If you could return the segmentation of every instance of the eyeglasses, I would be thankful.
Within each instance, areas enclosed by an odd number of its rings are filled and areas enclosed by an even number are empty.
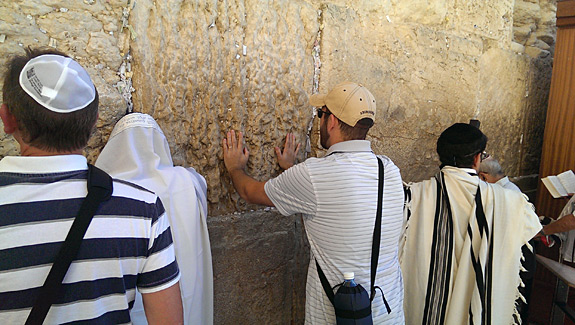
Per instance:
[[[318,108],[317,111],[317,115],[319,119],[320,117],[320,120],[325,113],[326,117],[331,114],[332,114],[331,112],[322,110],[323,106],[322,108]]]
[[[487,152],[483,151],[484,152],[481,152],[480,158],[480,162],[481,162],[486,159],[490,157],[490,156]]]

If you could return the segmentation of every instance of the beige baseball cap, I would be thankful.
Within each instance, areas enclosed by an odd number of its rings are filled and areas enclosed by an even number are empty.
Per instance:
[[[312,106],[319,107],[325,106],[339,119],[348,125],[354,127],[358,121],[364,118],[368,118],[375,122],[376,108],[376,102],[374,97],[368,89],[361,85],[351,82],[344,82],[337,85],[326,94],[315,94],[310,97],[309,102]]]

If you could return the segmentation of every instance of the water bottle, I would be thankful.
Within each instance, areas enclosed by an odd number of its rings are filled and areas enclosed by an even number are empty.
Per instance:
[[[371,310],[371,301],[368,294],[364,288],[356,283],[354,279],[354,272],[344,272],[344,280],[334,297],[334,306],[336,313],[336,321],[337,325],[373,325]]]
[[[354,279],[354,272],[344,272],[344,281],[343,286],[346,287],[356,287],[357,285]]]

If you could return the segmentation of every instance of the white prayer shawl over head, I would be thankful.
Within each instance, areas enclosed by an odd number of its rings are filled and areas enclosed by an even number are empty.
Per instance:
[[[518,288],[522,285],[520,277],[522,254],[521,248],[542,228],[532,206],[521,193],[483,182],[469,170],[447,166],[433,179],[407,185],[408,197],[405,210],[406,226],[400,245],[400,261],[404,279],[406,324],[511,324],[520,319],[515,302],[521,295]],[[442,192],[446,193],[447,197],[437,195]],[[480,196],[476,197],[479,185]]]
[[[107,172],[115,178],[129,181],[155,192],[161,199],[169,219],[178,263],[181,273],[180,285],[184,310],[185,324],[213,324],[213,279],[211,253],[206,220],[207,213],[206,186],[205,179],[192,168],[174,167],[167,141],[161,129],[151,116],[139,113],[133,113],[125,116],[117,123],[106,145],[97,160],[95,165]],[[146,323],[140,294],[138,293],[131,314],[134,324]]]

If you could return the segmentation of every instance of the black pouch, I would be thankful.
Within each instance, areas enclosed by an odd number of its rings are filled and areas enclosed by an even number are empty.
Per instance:
[[[333,303],[335,311],[337,324],[340,325],[349,325],[353,324],[362,325],[373,325],[371,307],[371,300],[366,290],[359,284],[354,287],[345,287],[341,285],[335,294]]]

